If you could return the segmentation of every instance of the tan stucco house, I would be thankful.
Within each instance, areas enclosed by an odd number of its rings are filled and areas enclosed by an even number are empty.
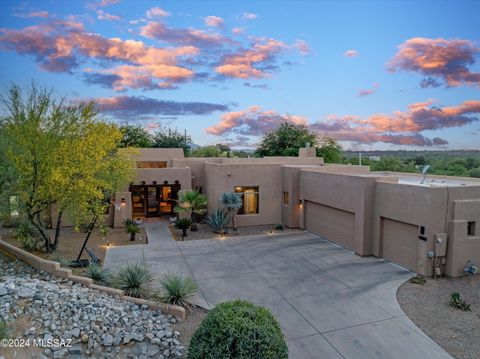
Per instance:
[[[219,199],[222,192],[235,192],[242,196],[244,205],[239,211],[237,222],[239,226],[282,223],[290,228],[301,228],[338,244],[362,256],[378,256],[423,275],[432,275],[435,271],[452,276],[461,276],[468,260],[480,265],[480,180],[468,178],[429,176],[422,181],[422,175],[414,174],[383,172],[370,172],[369,167],[361,166],[324,164],[323,159],[316,157],[314,148],[303,148],[298,157],[235,158],[185,158],[182,149],[141,149],[139,154],[135,156],[136,168],[136,180],[124,191],[116,194],[112,222],[115,227],[122,226],[123,219],[172,215],[175,201],[180,191],[196,188],[209,198],[209,212],[220,206]]]

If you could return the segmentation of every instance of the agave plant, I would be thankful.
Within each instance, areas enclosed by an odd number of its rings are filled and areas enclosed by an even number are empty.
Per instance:
[[[196,217],[205,213],[206,213],[207,203],[207,196],[200,194],[197,190],[187,191],[179,194],[178,205],[174,208],[175,212],[180,213],[190,212],[191,220],[191,230],[196,232],[197,228],[197,224]]]
[[[181,218],[177,219],[174,226],[176,227],[174,228],[181,229],[182,231],[182,239],[187,236],[187,230],[190,226],[191,224],[191,220],[187,218]]]
[[[238,209],[239,209],[243,206],[243,202],[241,197],[237,194],[232,192],[225,192],[220,196],[220,201],[224,207],[227,211],[229,216],[229,222],[231,221],[234,229],[236,232],[237,228],[236,221],[236,216]]]
[[[104,269],[98,265],[96,264],[92,264],[87,267],[87,268],[85,273],[87,277],[92,278],[95,284],[104,285],[108,285],[110,282],[111,278],[111,274],[109,270],[108,269]]]
[[[161,302],[180,306],[188,308],[191,306],[191,301],[197,291],[198,286],[190,277],[184,277],[181,275],[173,273],[167,273],[161,277],[160,282],[161,288],[160,292],[155,295],[155,298]]]
[[[153,279],[152,275],[146,267],[141,263],[134,263],[132,264],[128,264],[124,267],[120,269],[118,273],[115,276],[113,282],[115,286],[123,291],[125,295],[138,298],[145,298],[148,296]]]
[[[213,229],[215,233],[218,233],[222,235],[226,233],[226,230],[230,219],[227,212],[224,210],[220,209],[216,209],[214,212],[205,218],[205,223],[209,224]]]

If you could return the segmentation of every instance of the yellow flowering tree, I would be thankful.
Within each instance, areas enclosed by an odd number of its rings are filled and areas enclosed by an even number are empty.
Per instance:
[[[60,236],[62,220],[65,211],[71,211],[78,222],[89,218],[90,223],[95,224],[108,205],[108,195],[131,181],[132,167],[127,151],[118,152],[118,145],[123,135],[116,125],[106,123],[99,120],[94,103],[85,103],[74,105],[65,105],[64,100],[56,101],[50,91],[31,85],[25,97],[18,86],[12,85],[4,101],[4,111],[0,126],[3,152],[1,167],[8,168],[9,179],[0,180],[3,185],[2,193],[17,196],[20,213],[36,230],[44,242],[45,251],[52,252],[56,250]],[[46,216],[52,206],[56,207],[55,218],[51,219],[56,227],[54,234],[48,234]]]

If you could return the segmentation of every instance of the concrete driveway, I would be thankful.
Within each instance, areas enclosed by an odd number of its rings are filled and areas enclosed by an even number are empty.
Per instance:
[[[128,262],[145,261],[155,276],[170,272],[182,273],[195,279],[199,285],[199,292],[196,303],[209,309],[221,302],[241,298],[269,308],[277,318],[287,339],[291,358],[356,358],[451,358],[446,352],[430,339],[407,318],[396,301],[396,289],[413,274],[377,258],[361,258],[346,250],[312,234],[301,232],[294,234],[248,237],[225,240],[204,240],[180,242],[173,241],[164,221],[155,220],[144,223],[150,240],[148,245],[128,246],[108,249],[105,266],[113,269]]]

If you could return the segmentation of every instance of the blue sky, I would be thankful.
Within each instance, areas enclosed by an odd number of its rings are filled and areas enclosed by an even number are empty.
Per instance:
[[[480,148],[480,31],[478,27],[479,2],[473,1],[150,1],[109,0],[73,1],[38,1],[24,2],[3,0],[0,4],[0,81],[4,84],[14,82],[25,86],[31,79],[74,101],[96,99],[106,119],[140,124],[152,130],[160,124],[187,130],[197,144],[227,142],[240,147],[254,146],[260,135],[286,121],[307,125],[320,135],[337,138],[346,149],[397,149]]]

